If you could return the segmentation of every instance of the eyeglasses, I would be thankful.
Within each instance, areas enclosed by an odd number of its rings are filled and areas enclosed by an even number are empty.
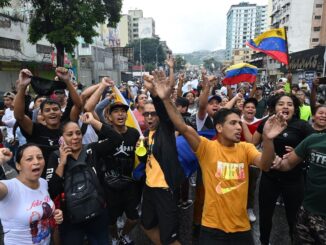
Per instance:
[[[154,110],[153,112],[144,112],[143,115],[144,117],[148,117],[151,116],[152,117],[157,116],[157,114]]]

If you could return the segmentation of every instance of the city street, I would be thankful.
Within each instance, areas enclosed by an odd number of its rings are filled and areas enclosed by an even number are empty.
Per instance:
[[[285,211],[283,206],[276,206],[274,215],[273,220],[273,227],[271,235],[271,242],[270,240],[271,245],[290,245],[290,239],[289,239],[287,222],[285,216]],[[184,210],[180,210],[180,236],[181,244],[186,245],[191,245],[189,244],[197,245],[199,241],[194,241],[191,237],[191,223],[193,207],[188,208],[190,209]],[[150,245],[151,243],[144,234],[138,225],[134,230],[132,234],[132,238],[133,238],[136,245]],[[258,193],[256,189],[256,199],[255,212],[257,217],[257,221],[253,223],[252,230],[255,242],[256,245],[260,245],[259,236],[258,198]],[[258,188],[258,182],[257,185]]]

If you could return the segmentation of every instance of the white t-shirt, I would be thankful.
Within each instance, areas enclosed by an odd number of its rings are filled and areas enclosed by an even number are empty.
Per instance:
[[[9,108],[8,107],[5,111],[3,116],[1,120],[4,122],[7,128],[7,135],[5,139],[8,142],[13,139],[14,139],[13,132],[13,128],[16,121],[16,119],[14,117],[14,111]]]
[[[47,182],[43,179],[39,180],[40,185],[38,189],[31,189],[15,178],[13,179],[0,181],[8,187],[8,193],[0,202],[0,218],[3,226],[4,236],[4,243],[7,245],[13,245],[50,244],[51,230],[54,226],[55,223],[53,217],[53,213],[55,208],[47,190],[48,186]]]

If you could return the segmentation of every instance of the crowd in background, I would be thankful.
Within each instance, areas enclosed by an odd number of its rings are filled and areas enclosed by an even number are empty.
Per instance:
[[[178,209],[187,209],[194,204],[193,223],[193,237],[199,237],[200,244],[214,244],[232,241],[241,244],[253,244],[249,222],[255,222],[254,201],[257,182],[259,175],[259,224],[261,244],[269,244],[274,209],[277,201],[284,204],[290,237],[294,244],[323,244],[326,240],[326,214],[324,198],[326,179],[326,172],[315,167],[326,168],[326,122],[325,87],[319,84],[319,78],[314,79],[311,86],[304,80],[293,81],[291,73],[275,81],[246,83],[224,86],[221,78],[208,74],[205,70],[195,73],[180,72],[174,75],[172,57],[167,61],[168,71],[155,71],[141,79],[118,84],[106,76],[98,83],[80,90],[66,68],[57,68],[54,82],[62,81],[66,88],[46,91],[42,84],[31,88],[34,76],[31,71],[24,69],[20,72],[15,89],[4,93],[3,98],[5,106],[1,120],[1,133],[2,149],[0,153],[1,169],[0,196],[1,215],[5,244],[49,244],[51,238],[55,244],[83,244],[86,236],[89,244],[109,244],[109,234],[112,244],[133,244],[130,235],[131,230],[140,222],[147,236],[156,244],[181,244],[178,229]],[[125,124],[131,112],[139,125],[140,131]],[[87,198],[82,202],[73,198],[80,189]],[[138,147],[146,148],[146,154],[137,154]],[[195,188],[195,198],[188,194]],[[219,142],[217,147],[210,142]],[[121,229],[121,216],[124,221]]]

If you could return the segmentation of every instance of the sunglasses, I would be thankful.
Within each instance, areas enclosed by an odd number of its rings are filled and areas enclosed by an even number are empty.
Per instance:
[[[152,117],[157,116],[157,113],[155,112],[144,112],[143,115],[144,117],[148,117],[151,116]]]

